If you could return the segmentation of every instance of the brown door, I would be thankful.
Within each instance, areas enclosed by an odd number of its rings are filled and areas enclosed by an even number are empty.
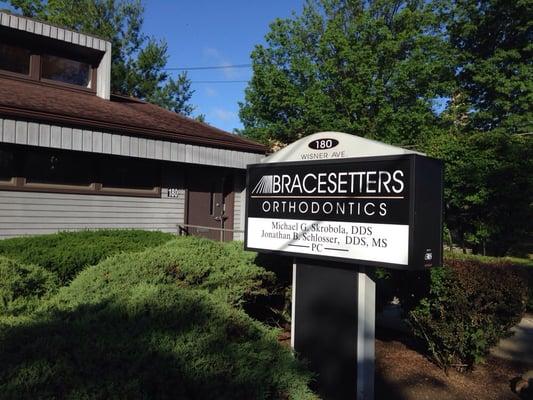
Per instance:
[[[232,240],[232,232],[228,231],[224,231],[221,229],[233,229],[233,184],[232,175],[222,169],[215,169],[200,167],[190,168],[187,176],[188,197],[187,202],[187,230],[189,234],[200,236],[215,240]]]

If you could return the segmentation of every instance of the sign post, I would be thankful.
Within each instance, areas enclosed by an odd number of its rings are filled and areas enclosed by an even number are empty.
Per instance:
[[[441,264],[442,257],[442,162],[418,153],[351,135],[333,132],[323,132],[306,137],[263,160],[261,164],[249,165],[247,173],[247,193],[245,247],[250,250],[280,254],[294,258],[293,274],[292,345],[299,357],[308,361],[311,370],[317,373],[317,391],[326,399],[373,399],[374,356],[375,284],[365,272],[379,266],[405,270],[422,269]]]

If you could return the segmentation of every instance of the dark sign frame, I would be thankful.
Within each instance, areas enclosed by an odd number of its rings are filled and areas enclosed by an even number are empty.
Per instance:
[[[443,190],[443,164],[441,160],[416,154],[345,158],[322,161],[296,161],[272,163],[251,164],[247,166],[246,187],[247,187],[246,200],[244,246],[246,250],[270,254],[274,254],[296,258],[337,262],[375,267],[384,267],[403,270],[422,270],[430,267],[442,265],[442,256]],[[281,168],[291,166],[347,164],[351,162],[360,163],[375,161],[397,161],[400,160],[408,160],[410,176],[408,196],[409,208],[408,224],[409,228],[408,241],[408,265],[357,259],[352,259],[330,256],[248,247],[248,224],[251,189],[250,184],[250,170],[257,168]],[[425,260],[424,256],[428,247],[432,251],[432,261]],[[437,237],[435,233],[435,224],[439,227]],[[428,241],[432,243],[431,247],[427,245]]]

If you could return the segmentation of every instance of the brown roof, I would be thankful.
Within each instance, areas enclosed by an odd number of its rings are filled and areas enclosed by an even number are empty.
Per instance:
[[[31,81],[0,77],[0,116],[9,117],[90,129],[95,129],[146,137],[259,153],[265,153],[265,147],[257,143],[145,102],[136,99],[112,95],[110,100],[105,100],[92,93],[49,85]]]

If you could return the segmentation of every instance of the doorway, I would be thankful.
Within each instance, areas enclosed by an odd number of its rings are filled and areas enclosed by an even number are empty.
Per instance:
[[[199,236],[219,241],[229,241],[233,239],[234,205],[233,175],[231,171],[218,168],[217,169],[197,166],[199,167],[190,168],[187,175],[187,186],[188,190],[187,203],[187,216],[186,221],[188,234]]]

